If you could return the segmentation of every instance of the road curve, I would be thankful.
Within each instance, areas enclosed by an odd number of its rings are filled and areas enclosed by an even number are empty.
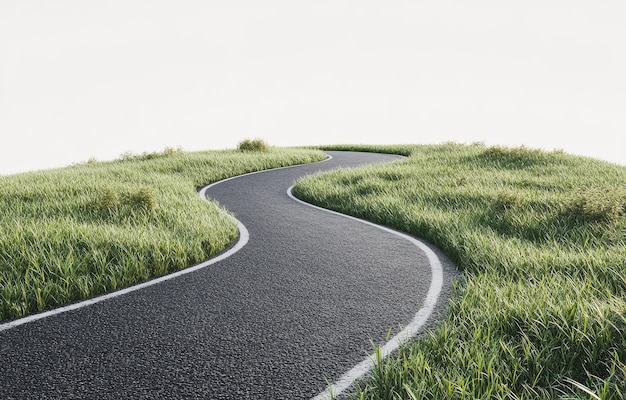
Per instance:
[[[334,156],[330,161],[242,176],[210,187],[206,193],[233,213],[249,232],[249,242],[234,254],[207,267],[93,304],[0,331],[0,398],[97,399],[308,399],[317,395],[360,362],[372,348],[371,342],[382,344],[391,328],[392,336],[411,323],[425,303],[431,280],[430,262],[424,251],[408,241],[369,225],[312,208],[294,201],[285,193],[298,177],[325,170],[394,160],[398,157],[366,153],[328,152]],[[449,281],[454,276],[454,267],[435,249],[443,264],[443,290],[431,321],[443,313],[451,289]]]

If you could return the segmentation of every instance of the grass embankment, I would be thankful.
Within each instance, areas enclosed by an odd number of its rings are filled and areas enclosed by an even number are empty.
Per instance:
[[[317,161],[326,158],[322,152],[309,150],[281,149],[259,152],[221,151],[187,153],[167,148],[165,152],[137,155],[127,154],[115,162],[92,162],[60,169],[0,177],[0,320],[23,316],[29,313],[114,290],[198,263],[223,250],[238,237],[236,225],[216,203],[202,201],[197,194],[197,187],[239,174],[288,165]]]
[[[626,196],[626,168],[591,159],[524,148],[505,148],[448,144],[436,146],[337,147],[333,149],[380,151],[410,155],[405,161],[353,170],[342,170],[305,178],[296,185],[294,193],[309,202],[387,225],[429,240],[446,252],[464,272],[464,279],[455,290],[447,318],[439,327],[379,364],[374,370],[372,379],[362,383],[355,398],[372,399],[504,399],[579,398],[626,399]]]

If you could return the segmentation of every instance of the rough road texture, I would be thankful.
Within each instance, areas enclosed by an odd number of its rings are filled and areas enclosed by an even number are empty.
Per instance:
[[[426,257],[407,241],[369,226],[296,203],[285,193],[298,177],[323,170],[394,160],[393,156],[358,153],[331,153],[334,158],[330,161],[240,177],[214,186],[208,194],[232,212],[249,229],[250,241],[244,248],[229,258],[196,272],[107,301],[0,332],[0,399],[301,399],[311,398],[365,357],[372,349],[372,342],[383,343],[390,328],[393,334],[413,318],[429,286],[430,271]],[[437,313],[445,309],[451,284],[446,280]],[[450,278],[454,269],[443,257],[445,278]]]

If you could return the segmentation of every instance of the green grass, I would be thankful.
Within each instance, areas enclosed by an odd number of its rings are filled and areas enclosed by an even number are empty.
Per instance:
[[[264,140],[260,139],[245,139],[239,143],[237,148],[241,151],[254,152],[267,152],[271,150],[271,147]]]
[[[234,223],[216,203],[201,200],[197,194],[198,187],[229,177],[258,170],[321,160],[325,156],[319,151],[291,149],[274,149],[261,153],[226,151],[185,153],[177,149],[166,149],[159,153],[124,154],[121,159],[111,162],[90,162],[60,169],[0,177],[0,320],[17,317],[117,289],[180,269],[202,261],[223,250],[237,238],[238,232]]]
[[[318,205],[393,227],[433,242],[455,261],[464,272],[462,282],[457,283],[446,319],[437,327],[389,358],[379,361],[370,379],[360,383],[354,399],[625,399],[626,392],[626,168],[592,159],[525,148],[486,147],[480,144],[464,145],[451,144],[428,146],[333,146],[325,149],[377,151],[408,155],[406,160],[390,164],[325,173],[300,180],[293,191],[298,197]]]

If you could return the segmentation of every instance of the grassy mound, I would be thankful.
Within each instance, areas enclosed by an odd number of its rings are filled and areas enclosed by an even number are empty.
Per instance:
[[[433,242],[453,258],[464,272],[464,281],[456,288],[447,319],[436,329],[402,350],[398,355],[380,362],[371,379],[361,384],[355,399],[496,399],[579,398],[624,399],[626,393],[626,168],[596,160],[525,148],[508,148],[447,144],[435,146],[336,146],[331,149],[379,151],[409,155],[405,161],[353,170],[340,170],[302,179],[295,187],[294,194],[309,202],[396,228]]]
[[[17,317],[117,289],[198,263],[225,249],[238,235],[235,224],[216,203],[202,201],[197,194],[197,187],[240,174],[271,168],[322,160],[325,156],[320,151],[276,149],[262,153],[245,153],[234,151],[184,153],[179,150],[167,149],[160,153],[126,154],[119,160],[112,162],[92,162],[60,169],[0,177],[0,314],[0,320]]]

